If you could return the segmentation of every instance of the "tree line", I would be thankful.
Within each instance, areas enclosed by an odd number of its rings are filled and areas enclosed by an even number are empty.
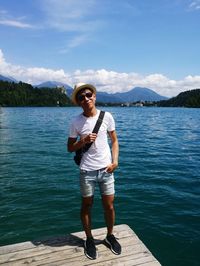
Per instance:
[[[31,85],[20,81],[19,83],[4,81],[0,80],[0,106],[14,107],[21,106],[54,106],[73,106],[73,105],[69,97],[67,96],[66,91],[63,87],[53,88],[35,88]],[[147,106],[172,107],[187,107],[200,108],[200,89],[193,89],[195,90],[186,91],[181,93],[177,96],[169,99],[157,102],[146,102],[142,105]],[[97,106],[121,106],[121,103],[107,103],[97,102]]]
[[[64,88],[35,88],[31,85],[26,83],[21,82],[17,83],[4,81],[0,81],[0,106],[14,107],[21,106],[35,106],[39,107],[46,106],[71,106],[72,104],[70,99],[66,94],[66,92]]]
[[[191,90],[180,93],[179,95],[168,100],[161,101],[156,104],[157,106],[164,107],[187,107],[200,108],[200,89],[193,89],[195,90]]]

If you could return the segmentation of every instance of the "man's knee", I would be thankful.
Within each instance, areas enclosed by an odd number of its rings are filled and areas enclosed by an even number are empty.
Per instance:
[[[114,206],[113,203],[108,203],[104,204],[104,207],[105,211],[113,211],[114,210]]]
[[[102,200],[103,202],[104,209],[107,211],[113,211],[114,209],[114,196],[103,196]]]
[[[86,198],[82,198],[82,209],[86,210],[84,209],[90,209],[92,207],[93,203],[93,197],[84,197]]]

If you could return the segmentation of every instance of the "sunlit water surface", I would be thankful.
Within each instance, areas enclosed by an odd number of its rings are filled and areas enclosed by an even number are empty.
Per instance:
[[[199,251],[200,243],[200,172],[199,166],[200,158],[200,109],[174,108],[102,108],[112,113],[116,121],[116,125],[120,146],[120,165],[115,174],[116,180],[116,224],[128,224],[138,235],[160,262],[165,266],[198,266],[200,259]],[[78,170],[73,161],[73,154],[66,152],[66,141],[68,133],[70,119],[80,112],[80,108],[0,108],[0,195],[1,199],[0,212],[0,244],[2,245],[36,239],[46,236],[54,236],[83,230],[79,218],[80,198],[78,176]],[[98,210],[102,208],[99,194],[97,189],[93,211],[93,228],[104,227],[103,211]]]

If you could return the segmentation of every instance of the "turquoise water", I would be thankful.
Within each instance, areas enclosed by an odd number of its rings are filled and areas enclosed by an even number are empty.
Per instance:
[[[112,112],[115,117],[120,146],[120,165],[116,173],[116,224],[124,223],[129,225],[137,234],[161,263],[167,266],[194,266],[199,265],[200,229],[200,171],[199,167],[200,157],[200,109],[174,108],[102,108]],[[78,170],[73,161],[73,154],[66,152],[66,141],[68,132],[69,122],[72,116],[80,112],[80,108],[0,108],[0,196],[1,200],[0,211],[0,245],[10,244],[40,238],[44,236],[53,236],[82,230],[79,218],[80,199],[78,181]],[[93,228],[104,226],[103,214],[99,195],[97,190],[93,212]]]

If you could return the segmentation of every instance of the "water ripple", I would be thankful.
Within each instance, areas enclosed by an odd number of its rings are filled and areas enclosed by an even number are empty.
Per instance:
[[[116,200],[115,200],[117,223],[126,223],[131,226],[161,262],[162,265],[193,266],[198,265],[199,259],[198,251],[200,228],[199,222],[200,210],[199,196],[200,192],[200,172],[199,168],[200,154],[200,109],[172,108],[103,108],[112,112],[115,118],[120,147],[120,163],[115,175],[116,179]],[[72,116],[80,112],[80,108],[2,108],[0,115],[0,195],[1,199],[0,214],[0,225],[1,245],[48,236],[68,233],[82,230],[79,215],[80,201],[78,171],[73,161],[73,154],[66,153],[66,142],[70,120]],[[104,226],[103,213],[100,197],[97,192],[93,212],[93,227],[99,227]]]

